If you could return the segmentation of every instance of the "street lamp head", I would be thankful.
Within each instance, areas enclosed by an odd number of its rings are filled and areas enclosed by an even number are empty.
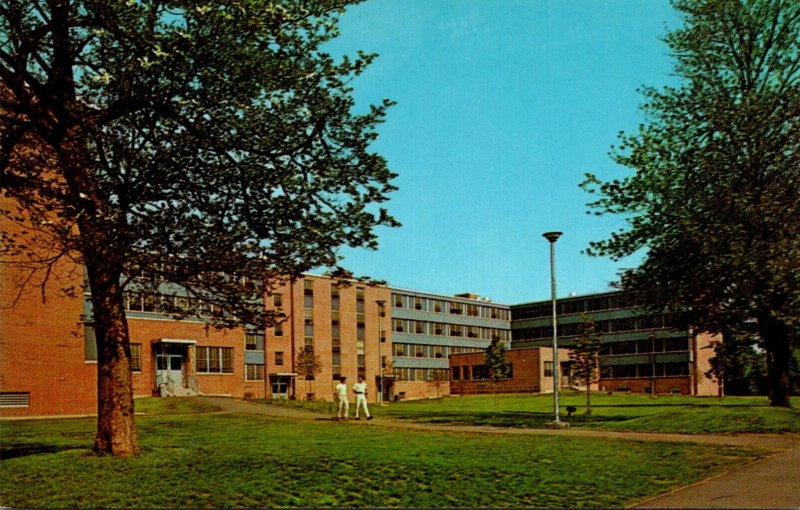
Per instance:
[[[385,305],[386,301],[384,300],[376,300],[375,303],[381,308],[383,308]]]
[[[543,234],[542,234],[548,241],[552,243],[556,242],[558,238],[562,235],[562,232],[555,231],[553,232],[547,232]]]

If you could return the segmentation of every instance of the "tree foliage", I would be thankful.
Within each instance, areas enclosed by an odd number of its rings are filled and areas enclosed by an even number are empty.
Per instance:
[[[222,327],[245,323],[264,327],[279,318],[264,311],[261,296],[276,285],[312,268],[339,266],[339,246],[376,248],[375,227],[398,225],[380,204],[394,188],[385,160],[368,149],[391,101],[387,100],[356,115],[350,82],[375,58],[371,53],[334,59],[323,46],[338,34],[337,19],[351,0],[61,0],[23,0],[0,3],[0,166],[3,194],[10,199],[1,216],[22,225],[16,234],[2,233],[3,262],[23,264],[28,271],[47,271],[54,261],[67,255],[86,269],[98,347],[99,414],[133,422],[130,381],[123,381],[130,355],[122,300],[125,289],[176,293],[183,299],[157,303],[161,310],[179,317],[201,314],[210,307],[223,311],[210,319]],[[114,451],[112,426],[99,422],[96,450]],[[121,441],[119,454],[135,452],[135,441]]]
[[[491,381],[496,391],[497,384],[502,380],[508,378],[510,372],[510,368],[506,358],[506,354],[507,350],[504,342],[498,337],[493,337],[485,352],[485,364],[487,368],[489,381]]]
[[[575,338],[574,345],[570,348],[569,355],[576,377],[586,386],[586,414],[591,414],[591,384],[599,381],[600,371],[600,351],[602,343],[602,335],[598,332],[595,320],[587,314],[583,314],[578,336]]]
[[[680,13],[684,25],[664,37],[675,60],[675,74],[682,80],[676,87],[644,88],[646,121],[634,135],[620,134],[620,144],[611,151],[614,161],[635,171],[629,177],[603,182],[590,173],[581,186],[600,197],[588,205],[598,214],[624,214],[628,227],[612,233],[610,239],[591,243],[588,252],[618,259],[646,248],[646,258],[640,267],[622,273],[621,286],[637,291],[653,309],[690,309],[690,318],[697,328],[715,332],[728,331],[758,334],[770,372],[770,397],[772,405],[788,405],[788,366],[790,349],[800,325],[800,133],[800,3],[788,0],[674,0],[673,5]]]
[[[295,369],[307,382],[308,386],[322,370],[322,363],[319,357],[315,352],[312,346],[306,345],[299,349],[295,361]],[[311,394],[310,387],[308,393]]]

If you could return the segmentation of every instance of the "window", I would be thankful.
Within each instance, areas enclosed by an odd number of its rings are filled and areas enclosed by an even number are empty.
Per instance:
[[[131,343],[130,346],[131,356],[130,365],[132,371],[141,371],[141,344],[137,343]]]
[[[472,365],[472,379],[488,379],[488,367],[485,365]]]
[[[460,378],[460,368],[459,366],[456,366],[452,367],[452,379],[455,380],[459,380]]]
[[[273,304],[275,308],[282,308],[283,304],[282,303],[282,294],[273,294]]]
[[[94,326],[90,324],[84,324],[84,361],[97,361],[97,348],[95,336]]]
[[[283,336],[283,323],[276,323],[273,329],[273,332],[275,336]]]
[[[553,377],[553,362],[551,361],[545,361],[544,364],[544,377]]]
[[[245,381],[264,381],[264,365],[258,364],[245,364]]]
[[[221,347],[196,347],[196,369],[198,373],[233,373],[233,349]]]
[[[252,351],[264,351],[264,334],[257,332],[249,332],[245,334],[245,350]]]
[[[276,351],[274,355],[275,357],[275,365],[278,366],[283,366],[284,362],[284,353],[280,351]]]

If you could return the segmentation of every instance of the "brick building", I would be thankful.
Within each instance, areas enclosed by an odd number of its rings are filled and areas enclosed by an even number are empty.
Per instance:
[[[506,358],[509,368],[508,376],[498,382],[496,387],[489,379],[489,371],[485,364],[485,356],[484,352],[451,355],[449,360],[450,372],[450,393],[456,395],[482,394],[495,392],[500,393],[553,393],[553,351],[551,347],[537,347],[535,348],[513,349],[507,351]],[[573,386],[568,370],[560,372],[562,386]],[[559,360],[568,359],[568,349],[559,349]]]

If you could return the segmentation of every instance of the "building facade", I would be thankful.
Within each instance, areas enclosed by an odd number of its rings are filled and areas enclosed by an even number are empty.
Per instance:
[[[392,360],[397,398],[442,396],[450,393],[449,357],[464,353],[483,353],[494,337],[510,344],[510,312],[508,306],[494,303],[475,294],[462,294],[455,296],[447,296],[417,291],[393,288],[391,306],[391,330],[393,346]]]
[[[450,370],[450,394],[455,395],[462,395],[495,393],[552,393],[554,377],[552,347],[537,347],[507,350],[506,359],[508,366],[507,376],[495,385],[489,378],[489,371],[485,363],[485,352],[452,355],[449,360]],[[560,372],[563,386],[569,386],[569,371]],[[559,349],[559,360],[568,359],[568,349]]]
[[[590,315],[602,337],[600,390],[609,391],[626,391],[650,393],[670,393],[690,395],[716,395],[718,390],[718,384],[705,376],[718,337],[704,333],[698,334],[689,329],[676,327],[680,322],[678,313],[650,315],[632,294],[616,291],[559,299],[557,303],[558,347],[570,347],[579,333],[583,314]],[[512,348],[538,347],[552,345],[552,301],[541,301],[511,306]],[[562,373],[569,373],[569,361],[559,357]],[[562,379],[562,385],[571,385],[572,381]]]

